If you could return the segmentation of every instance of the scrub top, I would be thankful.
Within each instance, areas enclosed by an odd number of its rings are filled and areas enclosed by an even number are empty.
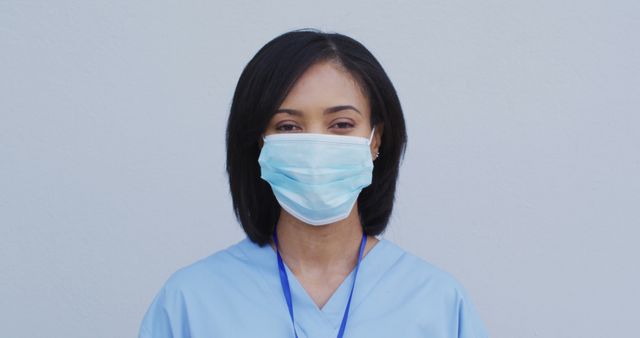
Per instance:
[[[139,338],[209,338],[242,337],[281,338],[294,337],[293,327],[281,285],[276,254],[271,245],[259,246],[246,238],[228,248],[214,253],[174,272],[166,281],[154,298],[144,316],[139,331]],[[451,275],[416,256],[405,251],[389,240],[381,239],[362,259],[357,277],[344,338],[351,338],[419,338],[484,338],[488,336],[484,326],[465,290]],[[299,338],[332,338],[337,336],[351,288],[354,271],[349,274],[322,308],[318,307],[285,263],[291,290],[296,329]]]

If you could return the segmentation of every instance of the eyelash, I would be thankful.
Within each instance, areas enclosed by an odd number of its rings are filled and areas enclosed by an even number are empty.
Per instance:
[[[344,125],[342,126],[347,125],[347,127],[345,128],[337,128],[340,129],[345,129],[352,128],[355,126],[352,123],[344,121],[340,121],[342,122],[337,122],[331,126]]]
[[[290,132],[295,130],[295,128],[300,128],[296,125],[291,123],[285,123],[280,125],[279,125],[274,128],[278,131],[285,132]],[[346,129],[353,128],[354,124],[350,122],[342,121],[341,122],[337,122],[332,125],[331,126],[331,127],[336,126],[337,129]],[[287,129],[285,128],[290,128],[291,126],[291,129]]]
[[[290,129],[289,130],[285,130],[284,127],[293,127],[297,128],[297,126],[293,124],[289,123],[285,123],[280,125],[275,128],[278,131],[287,132],[294,131]]]

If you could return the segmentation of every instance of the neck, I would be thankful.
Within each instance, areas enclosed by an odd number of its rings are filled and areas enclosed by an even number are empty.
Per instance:
[[[289,267],[296,275],[316,271],[325,271],[336,270],[351,271],[357,261],[358,250],[362,239],[363,232],[356,206],[346,219],[330,224],[319,226],[312,226],[302,222],[286,212],[282,210],[278,221],[277,232],[280,253]],[[375,244],[376,239],[369,236],[367,245],[368,249]]]

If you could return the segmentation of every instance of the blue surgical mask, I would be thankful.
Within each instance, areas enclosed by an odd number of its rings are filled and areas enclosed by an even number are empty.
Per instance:
[[[374,127],[369,138],[350,136],[304,133],[296,133],[274,134],[264,137],[264,143],[258,161],[261,168],[261,178],[269,183],[276,198],[282,208],[295,217],[310,225],[323,225],[339,221],[348,217],[362,189],[371,184],[373,165],[371,156],[370,145],[375,129]]]

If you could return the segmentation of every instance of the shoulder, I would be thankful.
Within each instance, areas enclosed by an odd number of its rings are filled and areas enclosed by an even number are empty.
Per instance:
[[[397,252],[398,258],[394,266],[395,272],[406,278],[413,281],[417,284],[424,285],[428,285],[439,288],[443,290],[449,290],[453,292],[464,292],[463,286],[451,273],[419,256],[402,248],[395,243],[386,239],[382,239],[383,243],[391,250]]]
[[[446,298],[448,303],[461,301],[468,297],[465,288],[455,276],[446,270],[409,251],[405,250],[397,244],[387,239],[383,239],[383,244],[387,247],[387,251],[395,252],[397,258],[393,267],[393,272],[397,279],[410,288],[417,294],[422,294],[428,297],[439,297]]]
[[[211,314],[221,306],[231,301],[228,297],[230,288],[246,286],[250,279],[241,275],[247,273],[248,258],[244,247],[250,248],[251,244],[245,239],[227,248],[212,253],[176,270],[167,278],[147,309],[140,327],[139,337],[189,337],[187,328],[190,328],[190,321],[198,320],[202,314]],[[183,333],[177,336],[173,335],[177,330]],[[205,302],[204,299],[213,300]]]
[[[163,286],[166,292],[175,292],[189,290],[196,290],[201,287],[211,288],[211,286],[234,278],[234,275],[242,274],[243,270],[249,263],[249,258],[245,248],[256,245],[251,243],[248,238],[244,239],[224,249],[216,251],[189,264],[181,267],[176,270],[168,277]]]
[[[414,308],[439,308],[438,315],[453,314],[453,318],[446,318],[442,321],[456,323],[457,337],[472,338],[488,336],[486,329],[474,304],[463,285],[452,274],[424,259],[399,247],[390,241],[385,242],[389,249],[398,253],[398,258],[394,265],[394,280],[391,284],[395,286],[401,285],[410,296],[411,302],[418,304]]]

